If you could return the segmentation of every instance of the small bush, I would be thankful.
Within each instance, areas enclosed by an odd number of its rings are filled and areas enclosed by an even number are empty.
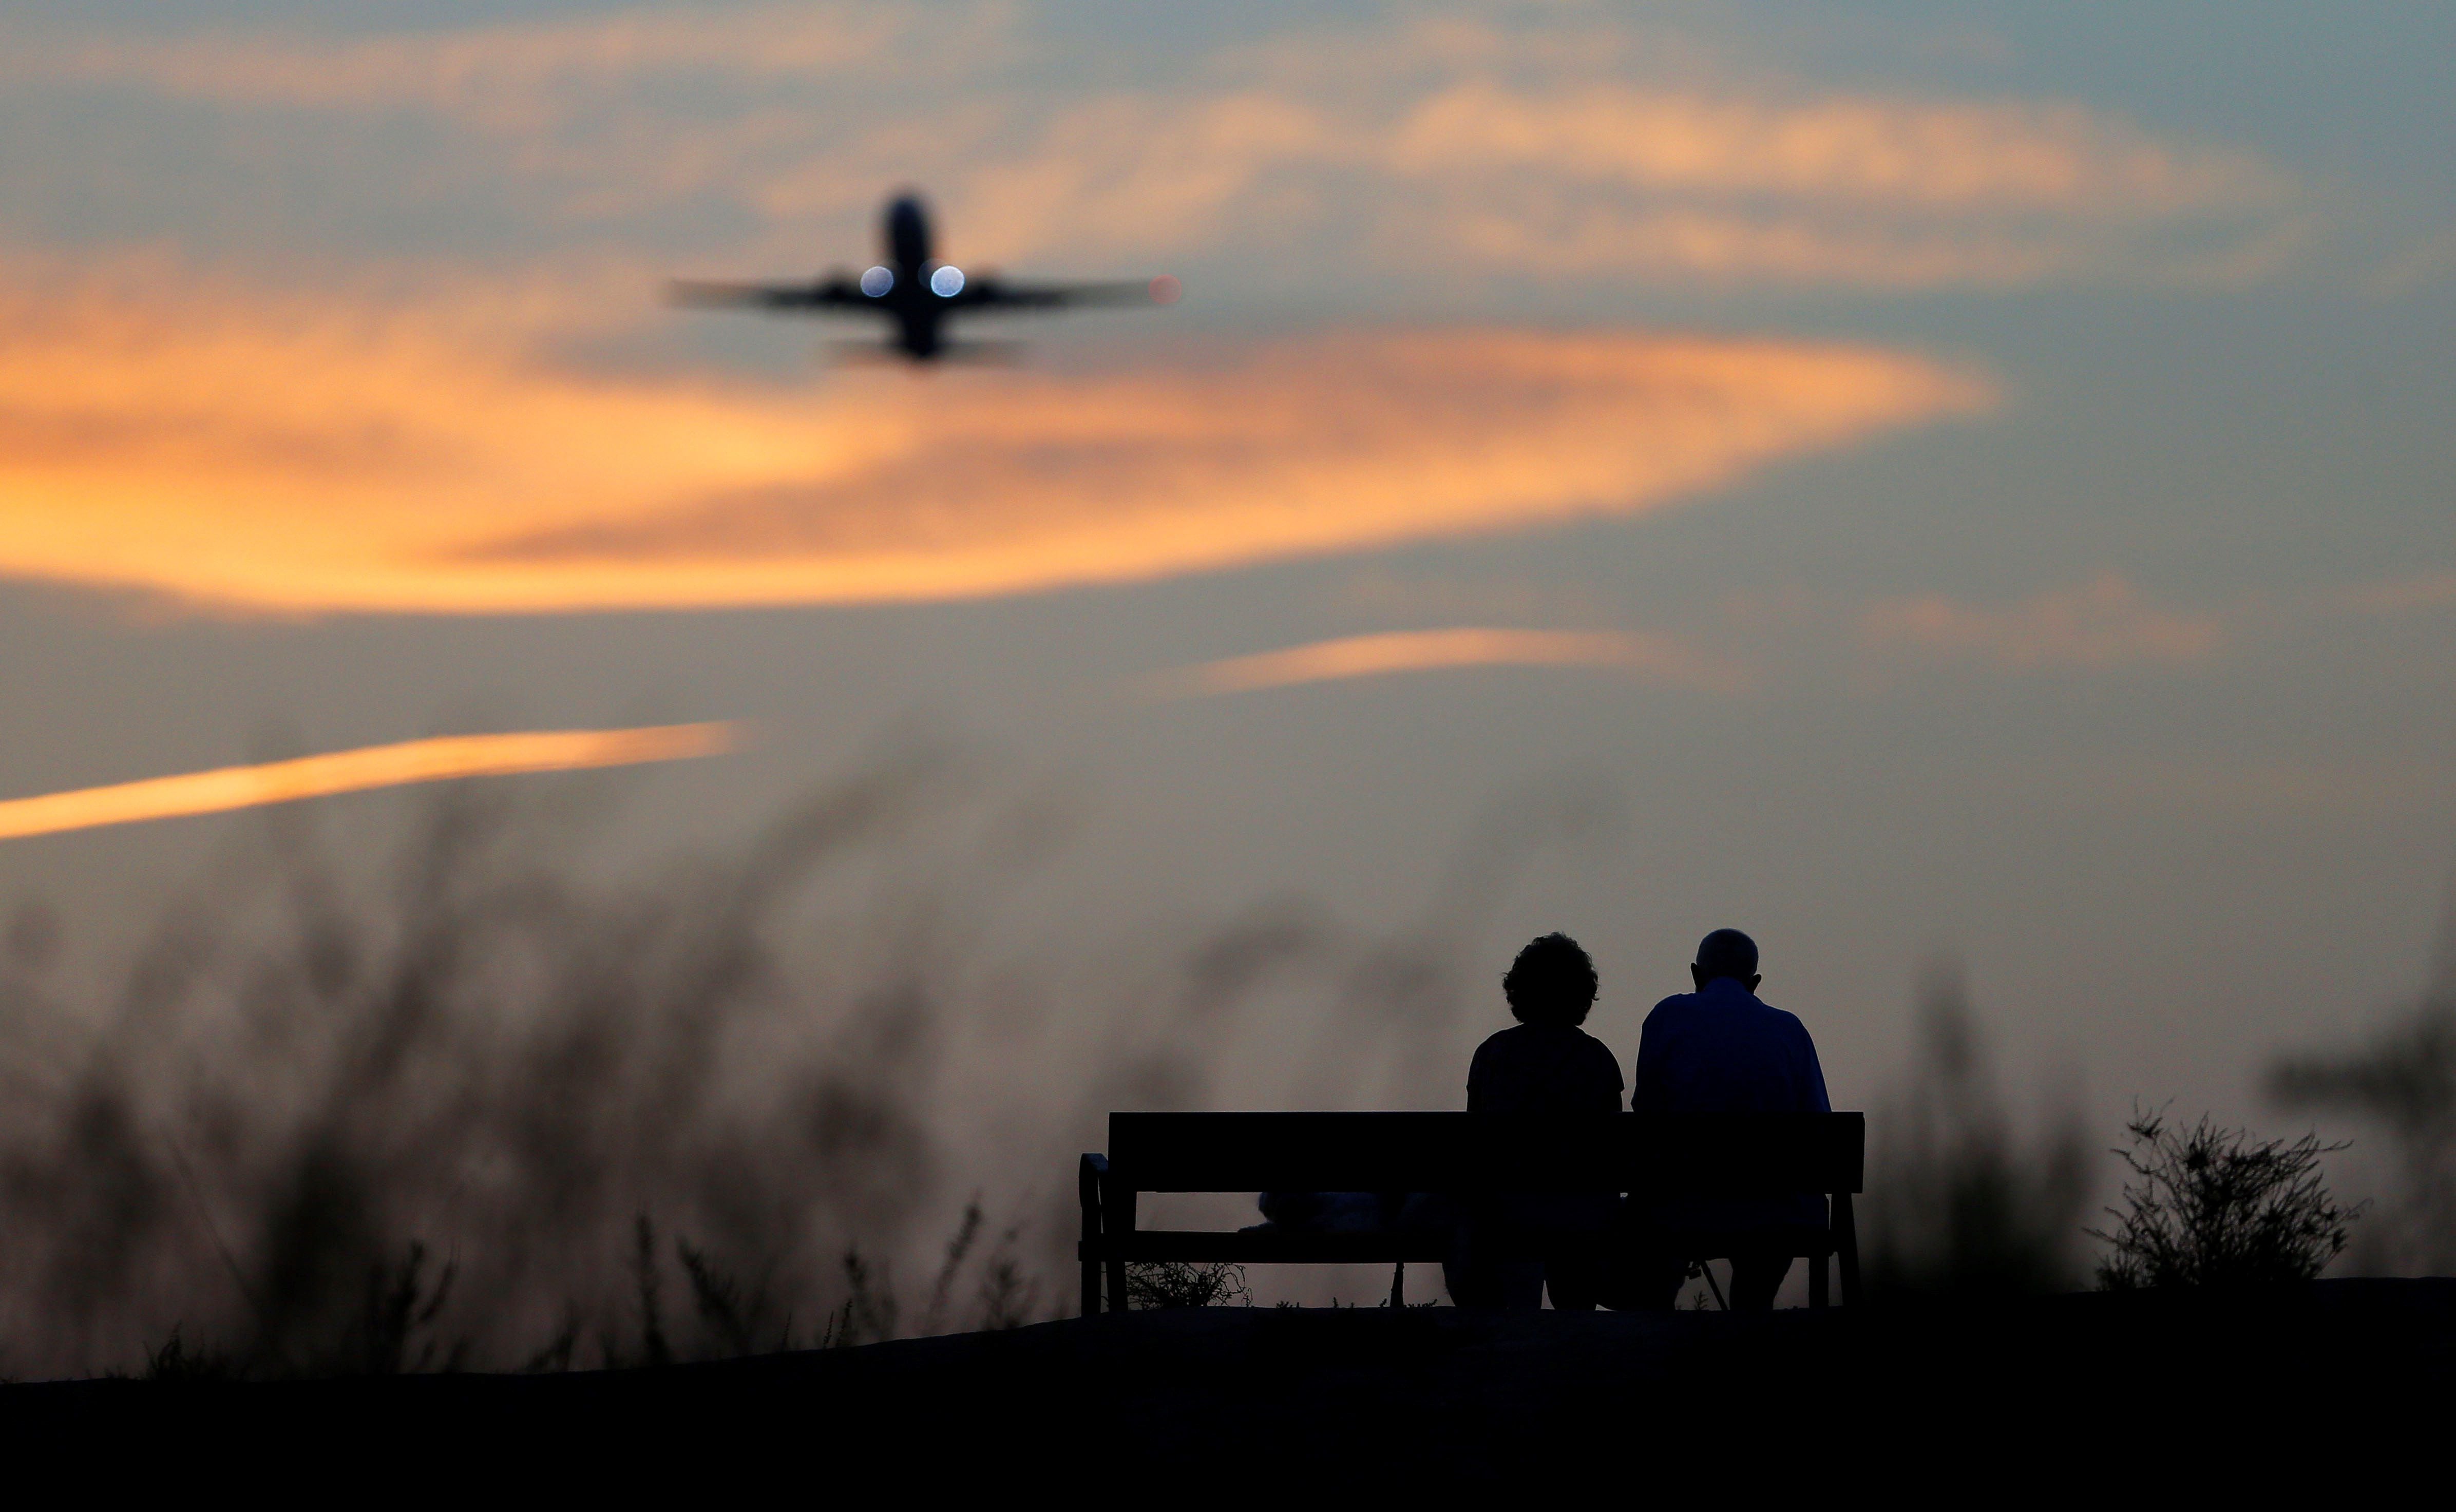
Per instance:
[[[2137,1114],[2127,1125],[2131,1147],[2114,1151],[2133,1174],[2122,1189],[2123,1210],[2107,1210],[2118,1221],[2113,1232],[2087,1231],[2113,1248],[2098,1268],[2098,1284],[2104,1291],[2159,1288],[2230,1289],[2309,1281],[2343,1251],[2361,1205],[2340,1206],[2323,1183],[2320,1159],[2347,1146],[2323,1143],[2314,1133],[2293,1140],[2254,1140],[2246,1130],[2221,1130],[2205,1114],[2188,1130],[2169,1125],[2161,1113]]]
[[[1130,1309],[1177,1309],[1252,1305],[1242,1266],[1225,1263],[1208,1264],[1174,1261],[1131,1262],[1126,1268],[1126,1296]]]

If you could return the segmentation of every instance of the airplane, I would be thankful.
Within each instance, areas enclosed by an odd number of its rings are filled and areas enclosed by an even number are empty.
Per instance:
[[[952,263],[934,260],[930,218],[920,196],[907,192],[890,200],[882,215],[883,260],[854,277],[841,269],[810,283],[745,283],[675,280],[668,287],[670,300],[682,305],[747,308],[775,313],[885,317],[893,327],[884,350],[921,363],[974,349],[947,337],[942,328],[956,314],[1031,313],[1095,305],[1169,305],[1182,293],[1178,280],[1167,274],[1146,280],[1063,284],[1015,284],[988,272],[969,274]]]

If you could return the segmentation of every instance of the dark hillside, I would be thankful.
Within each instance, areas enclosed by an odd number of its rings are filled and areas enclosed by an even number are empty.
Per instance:
[[[517,1479],[686,1478],[712,1490],[778,1474],[805,1481],[813,1496],[876,1480],[915,1488],[1057,1492],[1189,1490],[1200,1500],[1272,1500],[1329,1483],[1440,1488],[1598,1475],[1634,1493],[1656,1478],[1840,1487],[1932,1481],[2019,1497],[2058,1487],[2120,1501],[2152,1481],[2189,1485],[2316,1480],[2349,1490],[2398,1462],[2440,1460],[2456,1404],[2456,1279],[2341,1281],[2254,1298],[2081,1295],[1991,1310],[1495,1317],[1451,1311],[1218,1309],[1156,1313],[658,1370],[272,1382],[108,1380],[24,1384],[0,1389],[0,1416],[17,1465],[89,1453],[140,1481],[151,1464],[188,1485],[284,1479],[296,1465],[358,1485],[513,1472]]]

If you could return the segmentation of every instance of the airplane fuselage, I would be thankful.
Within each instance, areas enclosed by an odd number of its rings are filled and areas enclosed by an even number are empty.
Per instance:
[[[863,272],[859,282],[862,295],[897,324],[896,346],[910,357],[924,359],[936,356],[943,347],[942,325],[966,281],[961,270],[933,260],[931,233],[927,212],[917,196],[906,195],[890,201],[882,217],[882,262]]]

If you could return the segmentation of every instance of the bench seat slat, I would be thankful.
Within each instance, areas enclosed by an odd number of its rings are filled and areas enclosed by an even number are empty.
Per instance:
[[[1510,1116],[1448,1114],[1111,1114],[1109,1160],[1119,1187],[1139,1192],[1326,1191],[1535,1192],[1613,1191],[1742,1196],[1794,1192],[1838,1193],[1861,1191],[1865,1120],[1857,1114]]]
[[[1440,1234],[1369,1233],[1356,1234],[1262,1233],[1145,1230],[1083,1241],[1081,1257],[1239,1263],[1439,1262],[1449,1245]]]
[[[1144,1230],[1084,1240],[1078,1247],[1078,1259],[1223,1263],[1435,1263],[1448,1257],[1449,1240],[1438,1233],[1339,1233]],[[1688,1258],[1723,1258],[1737,1251],[1782,1250],[1796,1257],[1819,1257],[1833,1254],[1832,1236],[1815,1228],[1733,1233],[1689,1231],[1662,1235],[1644,1246]],[[1495,1236],[1492,1241],[1496,1255],[1506,1257],[1539,1258],[1607,1242],[1603,1236]]]

